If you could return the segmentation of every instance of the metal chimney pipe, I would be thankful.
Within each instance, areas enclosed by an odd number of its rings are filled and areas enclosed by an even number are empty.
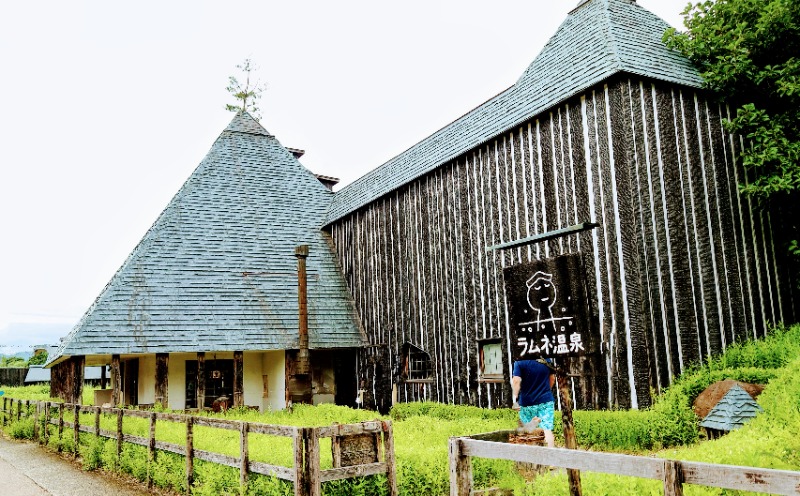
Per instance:
[[[299,306],[298,310],[299,344],[299,349],[298,358],[295,371],[296,375],[310,375],[310,360],[308,330],[307,288],[306,259],[310,251],[308,245],[300,245],[296,247],[295,255],[298,260],[298,300]]]

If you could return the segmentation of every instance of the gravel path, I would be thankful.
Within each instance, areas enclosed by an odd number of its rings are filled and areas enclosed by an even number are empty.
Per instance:
[[[0,494],[19,496],[109,496],[113,495],[136,496],[152,494],[143,489],[134,487],[115,478],[97,473],[83,471],[79,467],[55,454],[33,443],[9,440],[0,435]]]

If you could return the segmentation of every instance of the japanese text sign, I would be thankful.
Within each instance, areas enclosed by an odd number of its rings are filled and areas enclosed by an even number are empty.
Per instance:
[[[586,355],[598,351],[598,340],[592,328],[585,279],[585,272],[580,254],[569,254],[507,267],[503,270],[505,285],[507,308],[511,330],[511,347],[514,359],[534,359],[542,357],[558,357]]]

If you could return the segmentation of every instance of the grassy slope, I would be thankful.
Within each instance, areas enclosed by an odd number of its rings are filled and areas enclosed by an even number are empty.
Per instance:
[[[706,367],[694,371],[679,380],[660,400],[654,409],[665,408],[677,409],[679,400],[690,400],[710,382],[723,378],[770,377],[769,385],[757,400],[765,411],[743,427],[717,440],[700,442],[683,447],[654,452],[653,456],[671,459],[744,466],[800,471],[800,374],[800,325],[787,330],[778,330],[767,339],[734,347],[725,355],[715,360]],[[601,495],[638,494],[664,494],[660,482],[605,474],[583,473],[582,478],[584,494]],[[519,488],[516,494],[556,495],[569,493],[566,478],[562,473],[539,478],[533,486],[523,489],[519,483],[508,484]],[[686,496],[699,495],[741,494],[741,492],[687,485],[685,491]],[[669,407],[664,406],[664,401],[675,402]]]

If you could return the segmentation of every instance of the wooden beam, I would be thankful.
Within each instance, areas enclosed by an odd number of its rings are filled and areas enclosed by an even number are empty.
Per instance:
[[[112,397],[111,399],[112,407],[118,407],[121,401],[121,386],[120,363],[120,355],[114,354],[111,358],[111,375]]]
[[[205,406],[205,352],[198,352],[197,355],[196,389],[196,398],[198,410],[203,410]]]
[[[599,223],[587,222],[544,233],[527,237],[521,239],[487,247],[485,252],[513,248],[535,243],[541,242],[581,232],[599,227]]]
[[[168,371],[169,353],[156,353],[155,380],[155,392],[154,403],[160,404],[167,409],[169,405],[168,400]]]
[[[64,398],[65,402],[81,405],[82,403],[82,395],[84,379],[84,375],[85,357],[81,355],[70,357],[71,365],[71,373],[68,379],[70,386],[68,394],[70,398]]]
[[[234,351],[233,358],[234,375],[233,388],[233,407],[239,407],[244,406],[243,395],[243,351]]]

